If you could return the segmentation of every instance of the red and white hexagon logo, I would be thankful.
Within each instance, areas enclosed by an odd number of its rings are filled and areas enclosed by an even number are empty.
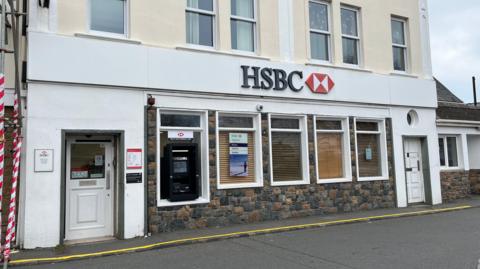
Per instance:
[[[332,91],[335,85],[335,84],[329,75],[325,74],[317,73],[313,73],[306,79],[306,84],[313,93],[326,94],[327,94]]]

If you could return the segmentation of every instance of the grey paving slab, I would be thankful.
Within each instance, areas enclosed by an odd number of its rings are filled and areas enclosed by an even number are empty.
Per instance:
[[[71,246],[66,246],[60,251],[57,249],[47,249],[25,250],[19,252],[13,255],[12,259],[26,259],[44,257],[52,257],[95,252],[119,249],[133,247],[171,240],[227,233],[245,231],[285,226],[322,222],[325,221],[353,218],[357,218],[380,215],[419,211],[434,208],[438,208],[453,207],[461,205],[470,205],[474,207],[480,207],[480,197],[475,197],[471,199],[458,201],[454,203],[445,204],[433,207],[429,206],[420,206],[398,209],[391,209],[375,210],[324,216],[318,216],[303,218],[264,222],[252,224],[236,225],[227,227],[196,230],[187,230],[168,233],[163,233],[144,238],[138,238],[127,240],[116,240],[104,242]]]
[[[295,268],[356,268],[360,269],[381,268],[398,269],[402,268],[425,269],[477,268],[480,257],[480,208],[437,214],[361,223],[264,235],[246,238],[233,239],[143,252],[62,263],[15,268],[55,269],[66,268],[72,269],[81,268],[97,269],[102,268],[201,268],[216,269],[231,268],[235,269],[260,268],[288,269]]]

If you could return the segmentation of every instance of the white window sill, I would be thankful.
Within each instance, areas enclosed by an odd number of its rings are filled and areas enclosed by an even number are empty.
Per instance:
[[[303,181],[296,180],[298,181],[287,181],[277,182],[271,181],[271,186],[293,186],[304,185],[308,185],[311,183],[308,181],[301,180]]]
[[[377,181],[389,181],[389,178],[387,177],[365,177],[363,178],[358,178],[358,180],[356,181],[360,182]]]
[[[191,51],[205,53],[224,55],[238,57],[242,57],[255,59],[264,60],[270,61],[270,58],[257,55],[252,53],[248,53],[240,51],[235,50],[231,51],[221,51],[214,48],[209,47],[197,46],[177,46],[176,49],[179,50]]]
[[[93,39],[105,41],[110,41],[123,43],[139,45],[141,44],[141,42],[136,40],[126,39],[128,38],[116,37],[106,36],[98,34],[91,34],[79,33],[75,33],[74,36],[76,37]]]
[[[211,202],[207,199],[203,198],[198,198],[198,199],[191,201],[172,202],[163,199],[157,202],[157,207],[164,207],[181,206],[188,205],[203,204],[207,204]]]
[[[338,178],[336,179],[317,179],[317,184],[325,184],[342,183],[351,183],[352,181],[352,179],[350,178]]]
[[[312,60],[307,62],[306,61],[305,65],[314,66],[324,67],[338,69],[353,71],[363,72],[368,73],[373,73],[373,71],[371,70],[362,68],[358,66],[350,65],[343,65],[339,66],[329,62],[325,62]]]
[[[418,78],[418,76],[405,72],[398,71],[394,71],[390,73],[390,75],[395,76],[407,77],[412,78]]]
[[[440,170],[440,172],[458,172],[467,171],[463,169],[464,168],[458,167],[441,167]]]
[[[217,188],[217,189],[221,190],[234,189],[253,188],[258,188],[263,187],[263,180],[258,180],[258,182],[254,183],[250,183],[232,184],[219,184]]]

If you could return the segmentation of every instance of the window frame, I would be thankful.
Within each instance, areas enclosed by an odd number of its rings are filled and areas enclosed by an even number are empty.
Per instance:
[[[88,34],[112,38],[128,39],[129,38],[129,34],[130,28],[129,30],[130,6],[130,0],[123,0],[124,2],[124,33],[120,34],[102,31],[94,30],[92,30],[92,1],[94,0],[88,0],[87,3],[87,12],[88,16],[87,21],[87,26]]]
[[[408,33],[408,21],[407,19],[396,16],[392,16],[391,18],[391,22],[395,21],[400,22],[403,24],[403,28],[404,42],[406,44],[400,44],[394,43],[393,38],[393,28],[391,28],[392,34],[392,52],[393,68],[394,72],[401,73],[409,73],[410,69],[409,64],[410,64],[409,57],[408,42],[409,44]],[[403,55],[405,63],[405,70],[399,70],[395,69],[393,49],[396,49],[394,48],[399,48],[403,49]]]
[[[236,189],[258,187],[263,187],[263,165],[262,138],[261,117],[260,113],[229,112],[219,112],[217,111],[215,116],[216,120],[216,131],[215,135],[216,139],[216,161],[217,183],[217,189]],[[244,131],[254,132],[255,142],[254,146],[255,152],[254,151],[255,167],[255,182],[251,183],[246,183],[224,184],[221,183],[220,165],[220,153],[219,133],[222,131],[233,131],[246,132]],[[244,128],[222,127],[219,126],[219,119],[221,116],[240,117],[253,117],[253,128]]]
[[[332,18],[331,3],[323,0],[308,0],[307,3],[307,13],[306,11],[307,17],[308,29],[307,40],[307,44],[309,51],[309,60],[313,62],[332,64],[334,61],[334,53],[332,33],[333,23]],[[312,29],[310,25],[310,3],[314,3],[324,5],[327,7],[327,15],[328,31],[325,31],[316,29]],[[315,59],[312,56],[311,37],[312,33],[319,34],[327,35],[328,40],[327,45],[328,43],[328,60]]]
[[[355,12],[356,16],[357,36],[353,36],[346,34],[344,34],[342,29],[340,29],[341,34],[342,46],[342,63],[347,66],[350,66],[356,68],[363,66],[363,64],[362,43],[361,42],[362,40],[361,35],[362,37],[361,24],[361,18],[360,14],[361,10],[359,7],[343,5],[343,3],[340,7],[340,24],[342,23],[342,19],[341,12],[342,9],[349,10]],[[343,57],[344,59],[343,52],[343,39],[346,39],[355,40],[357,45],[357,58],[358,64],[355,64],[345,63]]]
[[[157,172],[156,189],[157,193],[156,196],[157,202],[156,200],[157,207],[166,207],[199,204],[205,204],[210,203],[209,156],[209,135],[208,128],[209,124],[208,117],[208,111],[202,110],[174,109],[175,108],[157,108],[156,133],[156,156]],[[200,132],[201,136],[201,149],[200,154],[201,158],[200,162],[201,170],[201,192],[199,196],[196,200],[191,201],[171,202],[166,199],[161,199],[161,144],[160,135],[162,131],[177,131],[179,130]],[[175,127],[161,126],[161,114],[190,115],[196,115],[200,116],[200,127]]]
[[[212,46],[197,44],[189,43],[186,37],[187,35],[187,26],[185,23],[185,42],[186,46],[194,48],[207,49],[216,50],[214,49],[217,49],[218,40],[217,42],[218,32],[217,24],[218,16],[217,12],[218,12],[217,0],[212,0],[212,3],[213,11],[203,10],[204,9],[194,8],[188,7],[188,0],[184,0],[185,6],[185,20],[186,22],[186,17],[188,12],[204,15],[207,15],[212,17]]]
[[[443,139],[445,165],[442,166],[440,162],[440,168],[442,171],[445,170],[458,170],[462,168],[460,158],[460,151],[459,136],[455,135],[440,135],[439,134],[438,139]],[[447,139],[449,138],[455,138],[456,147],[457,165],[458,166],[449,166],[448,148]]]
[[[237,53],[244,54],[256,55],[258,54],[259,32],[257,29],[258,25],[258,2],[257,0],[253,0],[253,6],[254,10],[253,14],[254,18],[253,19],[235,15],[232,14],[232,7],[230,7],[230,46],[232,51]],[[233,43],[231,42],[233,33],[231,31],[232,21],[241,21],[246,22],[253,23],[254,27],[253,28],[253,51],[249,51],[237,49],[233,49]]]
[[[375,181],[389,181],[388,156],[387,147],[386,130],[385,119],[367,118],[359,118],[355,117],[354,120],[355,147],[356,167],[357,182]],[[358,134],[375,134],[379,136],[380,151],[381,163],[380,162],[382,174],[381,176],[367,177],[360,177],[360,166],[359,162],[358,139]],[[373,122],[378,123],[378,131],[361,131],[357,130],[357,122]]]
[[[302,185],[306,185],[310,184],[309,154],[308,143],[309,145],[308,134],[308,126],[307,115],[275,114],[270,114],[269,112],[268,117],[269,151],[269,158],[270,180],[271,186],[287,186]],[[273,167],[272,144],[272,132],[285,133],[300,133],[301,141],[301,160],[302,178],[297,180],[293,179],[288,181],[275,182],[274,179]],[[271,127],[271,122],[272,118],[279,119],[295,119],[299,120],[299,129],[277,129]]]
[[[324,184],[339,183],[352,182],[353,178],[352,176],[351,157],[350,133],[349,118],[347,117],[325,116],[314,116],[313,120],[314,130],[315,164],[315,168],[317,184]],[[342,141],[342,145],[343,169],[344,177],[339,178],[320,179],[319,171],[318,150],[318,133],[339,133],[343,134]],[[341,121],[342,130],[322,130],[317,128],[317,120],[336,120]]]

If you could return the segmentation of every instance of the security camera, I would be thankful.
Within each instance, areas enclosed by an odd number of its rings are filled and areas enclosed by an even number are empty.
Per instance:
[[[263,111],[264,108],[263,105],[259,104],[256,106],[256,110],[259,112]]]

